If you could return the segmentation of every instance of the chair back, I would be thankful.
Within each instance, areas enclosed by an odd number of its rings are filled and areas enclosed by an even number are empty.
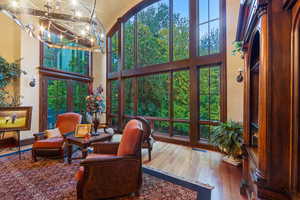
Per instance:
[[[60,131],[62,135],[64,135],[71,132],[74,132],[76,129],[77,124],[80,124],[82,119],[82,116],[80,114],[76,113],[69,112],[69,113],[60,114],[57,116],[56,127],[59,128]]]
[[[133,118],[138,120],[141,121],[143,130],[143,141],[144,141],[148,140],[151,135],[151,127],[149,123],[144,117],[138,116],[137,117]]]
[[[117,155],[120,156],[134,156],[132,155],[139,156],[140,154],[142,141],[143,139],[143,131],[141,122],[137,120],[133,119],[134,120],[130,120],[126,125],[124,129],[122,137],[118,150]]]

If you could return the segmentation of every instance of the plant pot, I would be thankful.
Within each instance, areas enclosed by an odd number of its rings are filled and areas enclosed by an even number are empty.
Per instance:
[[[241,165],[241,159],[234,158],[231,156],[227,156],[229,155],[225,156],[224,156],[222,160],[225,162],[234,166],[238,166]]]

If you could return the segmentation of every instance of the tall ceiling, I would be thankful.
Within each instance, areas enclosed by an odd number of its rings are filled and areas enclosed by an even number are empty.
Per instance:
[[[97,0],[97,9],[96,7],[97,17],[100,19],[104,26],[107,32],[108,31],[109,31],[111,27],[112,27],[119,17],[120,17],[127,12],[127,11],[138,3],[142,1],[143,0]]]

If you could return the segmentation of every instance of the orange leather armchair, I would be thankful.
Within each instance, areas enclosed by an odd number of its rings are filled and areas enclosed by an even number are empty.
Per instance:
[[[143,137],[142,125],[140,121],[136,120],[132,120],[127,123],[124,130],[122,138],[120,143],[97,143],[93,144],[94,149],[94,153],[88,155],[86,159],[82,161],[80,169],[76,174],[76,179],[78,180],[77,187],[77,199],[88,200],[103,199],[121,196],[133,193],[138,194],[142,181],[142,173],[141,148]]]
[[[56,123],[56,128],[59,128],[62,137],[48,138],[47,139],[47,135],[43,132],[34,134],[35,140],[35,141],[32,148],[32,155],[33,161],[37,161],[37,156],[64,156],[64,151],[63,147],[65,139],[67,134],[75,131],[76,129],[77,124],[81,124],[82,116],[79,114],[69,112],[71,113],[66,113],[58,115]]]

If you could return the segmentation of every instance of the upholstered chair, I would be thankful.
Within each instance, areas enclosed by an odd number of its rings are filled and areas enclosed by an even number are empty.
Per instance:
[[[124,129],[122,138],[120,143],[102,142],[93,144],[94,153],[88,155],[86,159],[81,162],[81,167],[75,176],[77,180],[77,198],[83,200],[91,200],[111,198],[127,195],[133,193],[138,195],[140,187],[142,183],[142,174],[141,147],[143,136],[142,123],[137,120],[132,120],[127,123]]]
[[[63,157],[64,155],[64,150],[63,148],[66,136],[70,133],[74,132],[76,129],[77,124],[81,124],[82,116],[79,114],[69,112],[71,113],[66,113],[58,115],[57,117],[56,126],[59,130],[60,135],[56,137],[53,137],[49,138],[45,132],[38,133],[34,134],[35,140],[35,141],[32,148],[32,155],[33,161],[37,161],[37,156],[56,156]]]
[[[151,161],[151,154],[153,147],[154,140],[153,139],[151,136],[152,136],[152,132],[151,127],[149,123],[144,117],[138,116],[133,119],[136,119],[142,122],[143,130],[144,130],[143,139],[142,148],[144,149],[148,149],[148,160]]]

